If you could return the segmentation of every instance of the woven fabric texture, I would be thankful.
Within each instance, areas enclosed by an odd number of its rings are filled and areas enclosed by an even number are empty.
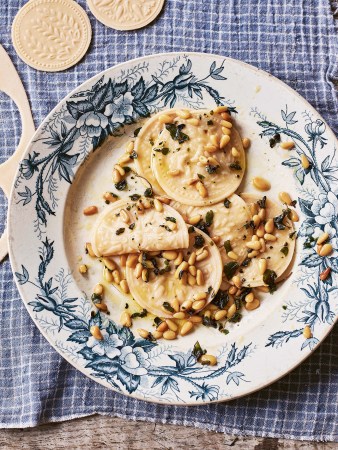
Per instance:
[[[227,2],[220,0],[167,0],[162,12],[156,21],[145,28],[134,32],[120,32],[105,27],[94,18],[83,0],[78,1],[88,12],[93,29],[92,43],[86,56],[74,67],[61,73],[42,73],[29,67],[15,54],[10,35],[12,21],[25,0],[0,1],[0,41],[12,58],[27,91],[36,125],[40,123],[50,110],[69,92],[90,77],[116,64],[136,57],[154,53],[182,51],[210,52],[239,59],[271,73],[299,92],[318,110],[335,132],[338,132],[338,106],[335,88],[338,84],[338,45],[334,19],[337,14],[337,2],[325,0],[308,1],[302,0],[231,0]],[[47,422],[65,420],[97,413],[134,419],[180,424],[239,434],[325,441],[337,439],[338,407],[338,366],[337,349],[338,329],[334,330],[316,352],[297,369],[269,387],[249,396],[228,403],[191,407],[175,407],[147,403],[122,396],[103,387],[87,378],[58,355],[36,328],[21,301],[13,279],[8,257],[0,266],[0,427],[28,427]],[[14,151],[20,137],[20,118],[14,103],[0,92],[0,163]],[[6,199],[0,194],[0,234],[4,228],[6,213]]]

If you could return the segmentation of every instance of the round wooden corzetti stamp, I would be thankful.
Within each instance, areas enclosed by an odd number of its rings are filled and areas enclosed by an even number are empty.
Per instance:
[[[18,54],[23,61],[35,69],[45,71],[62,71],[76,64],[85,54],[90,44],[92,32],[90,23],[86,12],[74,0],[31,0],[23,6],[17,14],[13,22],[12,31],[12,36],[13,44]]]
[[[144,27],[155,19],[160,12],[164,4],[164,0],[87,0],[88,5],[94,16],[105,25],[118,30],[133,30]]]

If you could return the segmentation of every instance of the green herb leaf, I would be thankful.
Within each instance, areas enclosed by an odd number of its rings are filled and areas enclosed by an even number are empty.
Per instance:
[[[207,123],[208,126],[212,126],[214,123],[212,120],[208,120]]]
[[[238,263],[234,261],[232,261],[224,265],[224,273],[228,280],[229,280],[234,276],[236,272],[239,267]]]
[[[230,240],[228,240],[224,242],[224,247],[227,253],[231,251],[232,249],[231,245]]]
[[[131,317],[132,319],[137,318],[142,318],[147,316],[148,312],[146,309],[144,309],[140,312],[136,312],[132,314],[131,313]]]
[[[170,302],[163,302],[163,307],[170,312],[174,313],[175,311],[173,307],[168,303]]]
[[[230,322],[235,323],[239,322],[242,318],[242,315],[238,312],[237,312],[230,318],[232,319],[228,319],[229,321]]]
[[[169,132],[173,140],[177,140],[181,145],[184,142],[189,140],[190,139],[188,135],[182,132],[182,130],[185,126],[186,125],[182,124],[176,126],[175,124],[166,124],[165,126],[166,128]]]
[[[288,246],[286,246],[284,245],[281,249],[280,251],[286,256],[288,255],[289,251],[289,250]]]
[[[170,151],[169,148],[165,147],[161,148],[154,148],[153,150],[156,152],[162,153],[163,155],[167,155],[169,152]]]
[[[165,217],[165,220],[168,221],[175,223],[176,223],[176,218],[172,217]]]
[[[91,299],[95,305],[95,303],[100,303],[102,300],[102,296],[98,294],[93,293],[91,296]]]
[[[151,187],[150,187],[146,189],[144,193],[144,196],[148,198],[152,197],[153,195],[153,191]]]
[[[193,226],[189,226],[188,231],[189,234],[194,232],[195,230]]]
[[[137,152],[134,151],[129,155],[132,160],[134,160],[138,158],[138,156]]]
[[[196,235],[195,237],[195,241],[193,245],[193,247],[197,249],[202,248],[205,242],[205,239],[200,235]]]
[[[203,175],[198,173],[197,175],[200,180],[202,180],[206,177]]]
[[[211,210],[210,210],[206,213],[205,222],[207,227],[210,227],[212,225],[214,216],[214,212]]]
[[[230,207],[231,203],[232,202],[227,199],[225,199],[224,201],[224,205],[228,210]]]
[[[214,298],[211,303],[214,304],[220,308],[220,309],[224,309],[227,304],[229,300],[229,295],[227,291],[219,290]]]
[[[133,194],[129,196],[132,201],[138,201],[136,200],[140,199],[141,195],[137,194]]]
[[[196,358],[197,361],[202,355],[206,354],[206,350],[203,350],[201,346],[197,340],[196,343],[195,343],[192,351],[192,355]]]
[[[273,271],[267,268],[263,275],[263,281],[269,288],[269,292],[272,293],[277,289],[275,282],[276,278],[277,278],[277,274]]]
[[[216,320],[211,318],[212,317],[203,316],[202,323],[204,326],[209,327],[217,328],[217,324]]]
[[[289,208],[285,208],[287,209],[283,210],[281,215],[277,216],[274,219],[273,218],[275,227],[279,230],[284,230],[286,227],[284,223],[283,223],[285,218],[287,217],[290,218],[291,211]]]
[[[125,229],[126,228],[120,228],[116,230],[116,235],[119,235],[124,233]]]
[[[294,239],[296,236],[296,231],[295,231],[291,233],[290,232],[289,237],[290,239]]]
[[[137,137],[142,128],[143,127],[140,127],[134,130],[134,137]]]
[[[212,174],[216,172],[219,167],[219,165],[213,165],[209,164],[205,166],[207,173]]]
[[[163,321],[160,317],[159,317],[155,317],[154,319],[154,323],[157,328]]]
[[[239,162],[238,161],[234,161],[236,162],[232,163],[229,165],[230,169],[235,170],[242,170],[242,168]]]
[[[121,181],[115,184],[115,188],[120,191],[125,190],[127,188],[127,184],[126,180],[121,180]]]
[[[134,229],[135,225],[135,223],[131,223],[129,226],[129,229],[132,230]]]
[[[166,231],[171,232],[173,231],[166,225],[160,225],[160,227],[164,228]]]
[[[266,207],[266,201],[267,197],[265,196],[264,195],[262,199],[257,201],[258,206],[263,209],[267,208]]]

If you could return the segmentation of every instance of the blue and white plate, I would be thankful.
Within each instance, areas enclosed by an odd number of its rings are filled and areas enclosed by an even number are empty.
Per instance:
[[[337,142],[335,136],[317,112],[299,95],[274,77],[238,61],[213,55],[193,53],[173,53],[145,57],[116,66],[87,81],[59,103],[39,127],[19,168],[10,200],[9,219],[10,256],[17,284],[28,311],[41,332],[55,349],[80,371],[106,387],[137,398],[161,403],[194,405],[202,403],[229,400],[257,390],[278,379],[294,368],[316,348],[333,327],[338,307],[337,283],[338,261],[338,159],[336,155]],[[247,314],[224,335],[217,330],[201,326],[192,334],[174,341],[151,342],[139,338],[134,329],[152,326],[146,319],[137,319],[132,330],[118,326],[118,320],[127,300],[112,287],[108,288],[111,316],[100,313],[91,314],[90,292],[98,276],[98,268],[82,251],[91,224],[82,214],[83,206],[96,203],[103,207],[102,192],[112,190],[111,169],[126,143],[148,115],[170,107],[211,108],[216,104],[224,104],[233,107],[242,137],[249,137],[253,143],[248,151],[248,171],[241,191],[250,191],[252,176],[263,176],[271,181],[270,198],[277,198],[279,191],[287,191],[296,199],[299,215],[297,247],[292,273],[272,296],[266,293],[260,308]],[[190,353],[196,340],[219,360],[215,367],[201,366]],[[314,239],[326,230],[335,251],[327,257],[320,257],[315,250]],[[270,147],[269,140],[277,132],[283,140],[293,140],[296,149],[289,151]],[[94,323],[100,327],[105,340],[96,342],[88,330]],[[80,260],[90,266],[88,277],[81,277],[77,269]],[[305,171],[301,164],[301,154],[306,155],[312,165]],[[327,267],[331,267],[331,276],[323,282],[319,276]],[[306,340],[302,334],[305,324],[311,327],[312,337]]]

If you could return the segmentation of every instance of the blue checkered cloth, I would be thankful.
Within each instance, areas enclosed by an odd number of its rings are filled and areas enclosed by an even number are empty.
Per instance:
[[[47,422],[65,420],[97,413],[133,419],[188,425],[235,434],[327,441],[337,439],[338,407],[338,369],[337,350],[338,330],[333,331],[315,353],[297,369],[273,385],[247,397],[222,404],[213,404],[196,407],[174,407],[147,403],[117,394],[88,379],[58,355],[36,328],[21,301],[13,279],[10,263],[7,259],[0,267],[0,427],[28,427]],[[293,0],[208,0],[167,0],[160,17],[148,27],[134,32],[119,32],[105,27],[94,18],[83,0],[79,1],[89,14],[93,29],[92,45],[84,59],[74,67],[63,73],[42,73],[29,67],[15,54],[10,35],[13,18],[25,0],[0,1],[0,40],[15,64],[28,93],[36,125],[40,123],[50,110],[69,92],[90,77],[109,67],[132,58],[159,52],[186,51],[211,52],[239,59],[272,73],[300,93],[319,111],[334,130],[338,131],[338,114],[335,88],[338,84],[338,45],[333,20],[337,13],[337,3],[326,0],[305,1]],[[14,151],[20,136],[20,118],[15,106],[4,94],[0,93],[0,163]],[[0,196],[0,233],[2,232],[6,213],[6,200]]]

